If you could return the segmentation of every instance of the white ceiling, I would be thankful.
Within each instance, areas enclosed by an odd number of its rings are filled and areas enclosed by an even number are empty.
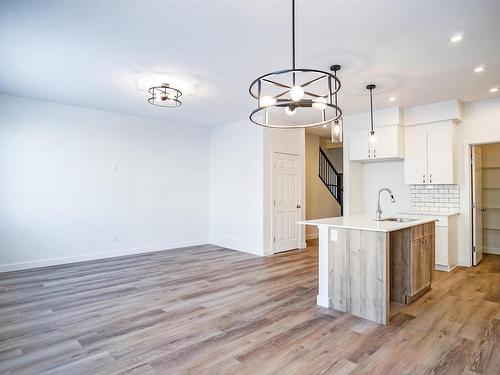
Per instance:
[[[0,5],[0,92],[82,106],[157,118],[184,124],[212,126],[239,120],[247,116],[255,104],[248,95],[248,86],[254,78],[268,72],[290,67],[290,1],[76,1],[25,1],[3,0]],[[466,101],[489,97],[489,88],[500,84],[500,1],[297,1],[297,67],[327,69],[336,62],[344,67],[339,74],[343,84],[339,101],[346,114],[366,111],[368,107],[367,83],[376,83],[375,108],[397,105],[405,107],[456,98]],[[157,108],[147,103],[145,89],[152,77],[155,84],[168,80],[184,89],[183,106],[177,109]],[[447,40],[456,32],[464,33],[463,41],[455,45]],[[487,67],[483,74],[474,74],[471,70],[481,63]],[[397,96],[396,103],[388,103],[389,96]]]

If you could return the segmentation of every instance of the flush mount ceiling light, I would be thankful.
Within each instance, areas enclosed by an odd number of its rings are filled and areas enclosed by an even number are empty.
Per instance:
[[[369,140],[372,145],[375,141],[374,121],[373,120],[373,91],[376,87],[376,85],[374,84],[370,84],[366,86],[366,89],[368,89],[370,93],[370,116],[371,126],[369,134]]]
[[[252,82],[249,88],[250,95],[257,100],[258,108],[252,111],[249,117],[252,122],[258,125],[266,127],[287,129],[294,128],[305,128],[326,125],[340,118],[342,113],[335,100],[335,94],[339,91],[341,84],[339,80],[334,74],[314,69],[302,69],[296,68],[295,49],[295,0],[292,0],[292,68],[273,72],[260,76]]]
[[[166,107],[178,107],[182,105],[181,101],[179,99],[182,94],[179,90],[172,87],[168,83],[164,83],[159,86],[153,86],[147,91],[152,95],[148,100],[149,103],[157,106]]]
[[[390,96],[389,101],[393,102],[397,100],[396,99],[395,97],[391,97]]]

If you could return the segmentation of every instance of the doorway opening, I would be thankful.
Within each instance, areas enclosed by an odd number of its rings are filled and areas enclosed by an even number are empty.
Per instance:
[[[305,135],[305,149],[306,181],[305,185],[306,191],[306,220],[343,216],[343,143],[332,143],[327,129],[320,129],[307,129]],[[314,245],[318,237],[318,231],[316,227],[307,225],[306,228],[306,240],[309,245]]]
[[[471,145],[471,202],[472,234],[472,264],[477,265],[482,259],[484,254],[495,254],[500,255],[500,143],[490,143],[492,144]]]

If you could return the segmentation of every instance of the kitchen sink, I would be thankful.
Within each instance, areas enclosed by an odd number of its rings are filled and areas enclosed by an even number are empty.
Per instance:
[[[385,221],[402,222],[412,222],[417,220],[419,219],[408,218],[404,218],[388,217],[390,218],[374,219],[377,221]]]

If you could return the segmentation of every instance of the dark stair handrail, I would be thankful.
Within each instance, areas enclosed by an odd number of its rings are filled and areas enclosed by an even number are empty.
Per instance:
[[[327,188],[340,206],[341,210],[341,214],[343,215],[343,174],[338,172],[321,148],[319,148],[319,171],[318,175]]]

